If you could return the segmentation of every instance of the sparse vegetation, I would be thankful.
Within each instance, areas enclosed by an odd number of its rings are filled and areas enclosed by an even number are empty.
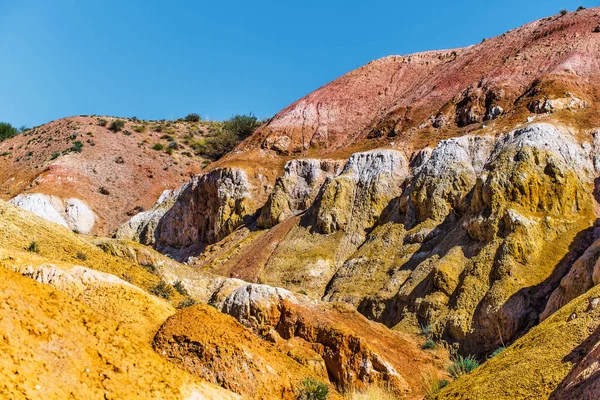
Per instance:
[[[150,289],[151,293],[159,297],[161,297],[167,300],[169,300],[173,295],[173,288],[168,284],[164,281],[162,280],[152,288]]]
[[[125,126],[125,122],[122,120],[117,120],[119,119],[112,121],[108,129],[114,132],[118,132],[121,131],[124,127]]]
[[[27,248],[27,251],[37,253],[39,252],[39,249],[38,242],[34,240],[33,241],[32,240]]]
[[[427,350],[435,349],[437,347],[437,343],[433,340],[431,339],[427,339],[423,345],[421,347],[422,349]]]
[[[383,385],[379,384],[370,384],[367,388],[363,389],[354,389],[346,392],[343,396],[345,400],[394,400],[398,397],[388,388]]]
[[[444,379],[440,381],[435,374],[431,371],[427,373],[422,373],[422,386],[426,394],[425,399],[429,399],[435,397],[440,391],[443,388],[449,384],[449,381]]]
[[[133,127],[133,129],[135,132],[142,133],[146,131],[146,126],[142,125],[137,125]]]
[[[251,114],[247,115],[237,115],[224,122],[222,128],[212,132],[211,135],[204,140],[195,142],[192,145],[197,154],[212,160],[217,160],[230,151],[238,144],[253,133],[260,124],[256,117]]]
[[[491,353],[490,358],[494,357],[499,354],[506,349],[502,346],[498,348],[493,352]]]
[[[87,256],[85,253],[81,252],[77,252],[76,257],[78,259],[82,261],[86,261],[88,257]]]
[[[307,296],[308,294],[305,290],[301,289],[303,290],[300,290],[296,293],[301,294]]]
[[[164,145],[160,143],[155,143],[152,147],[153,150],[160,151],[164,150]]]
[[[99,126],[103,126],[103,127],[107,126],[108,122],[106,119],[100,118],[98,120],[98,124]]]
[[[190,297],[186,297],[185,299],[180,302],[177,306],[178,310],[179,309],[190,307],[197,304],[197,303],[194,299]]]
[[[200,120],[201,119],[199,114],[195,113],[190,113],[192,114],[188,114],[185,118],[185,121],[188,122],[199,122]]]
[[[180,294],[184,296],[188,296],[189,295],[181,280],[178,280],[174,282],[173,286],[176,291]]]
[[[466,357],[458,356],[452,360],[453,362],[448,368],[448,373],[455,379],[470,372],[475,369],[479,366],[478,361],[472,356],[470,355]]]
[[[15,136],[19,133],[18,130],[9,123],[4,122],[0,122],[0,142]]]
[[[328,397],[328,387],[323,383],[312,378],[305,378],[301,383],[298,391],[299,393],[297,397],[298,400],[326,400]]]
[[[156,272],[156,268],[153,264],[149,263],[142,263],[141,266],[149,272],[153,274]]]

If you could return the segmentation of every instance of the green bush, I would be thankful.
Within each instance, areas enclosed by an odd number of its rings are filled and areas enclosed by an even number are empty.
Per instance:
[[[56,152],[53,152],[50,158],[50,160],[53,160],[59,157],[60,156],[60,152],[58,151],[54,151]]]
[[[97,120],[99,125],[104,127],[107,126],[108,122],[106,119],[100,118]]]
[[[567,14],[569,12],[565,9],[561,9],[563,10],[559,10],[561,11],[559,12],[561,16],[563,16]]]
[[[87,255],[85,253],[81,252],[77,252],[76,257],[78,259],[82,261],[86,261],[87,259]]]
[[[423,345],[421,347],[422,349],[427,350],[434,349],[437,347],[437,343],[433,340],[431,339],[427,339]]]
[[[74,151],[80,153],[82,152],[83,147],[83,143],[80,141],[75,141],[73,144],[72,148],[71,146],[72,151]]]
[[[142,125],[138,125],[133,127],[133,130],[139,133],[142,133],[146,131],[146,126]]]
[[[171,286],[166,283],[165,281],[161,280],[160,282],[151,289],[151,293],[159,297],[161,297],[167,300],[171,298],[173,294],[173,290]]]
[[[114,132],[118,132],[123,129],[125,125],[124,121],[120,120],[113,120],[108,129]]]
[[[0,122],[0,142],[15,136],[19,133],[18,130],[9,123],[4,122]]]
[[[153,264],[149,263],[142,263],[141,266],[149,272],[153,274],[156,272],[156,268]]]
[[[297,400],[326,400],[328,397],[328,387],[323,383],[312,378],[307,378],[302,381],[298,390]]]
[[[251,113],[248,115],[236,115],[225,121],[224,122],[223,129],[234,134],[240,141],[252,135],[256,129],[260,126],[260,123],[254,115]]]
[[[188,114],[185,118],[185,121],[190,122],[199,122],[200,120],[201,119],[199,114],[195,113],[190,113],[192,114]]]
[[[506,349],[502,346],[498,348],[490,355],[490,358],[494,357],[499,354]]]
[[[33,242],[32,240],[27,248],[27,251],[37,253],[39,252],[39,247],[37,241],[34,240]]]
[[[472,356],[463,357],[459,356],[451,361],[454,361],[448,368],[448,373],[455,379],[470,372],[478,367],[479,365],[478,361]]]
[[[154,150],[160,151],[164,150],[164,145],[160,143],[155,143],[152,148]]]

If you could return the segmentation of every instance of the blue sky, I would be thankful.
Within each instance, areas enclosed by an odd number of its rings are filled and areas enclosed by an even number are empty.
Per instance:
[[[151,119],[178,118],[194,111],[211,120],[225,119],[234,114],[252,112],[260,118],[269,117],[290,103],[344,73],[382,56],[469,45],[539,18],[557,13],[562,7],[573,11],[577,6],[594,7],[594,3],[583,1],[443,1],[312,1],[247,1],[61,0],[0,0],[0,119],[16,126],[33,126],[66,116],[84,114],[98,114]]]

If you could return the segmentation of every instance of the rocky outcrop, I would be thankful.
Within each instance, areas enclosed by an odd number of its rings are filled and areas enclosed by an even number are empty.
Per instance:
[[[85,234],[90,233],[96,221],[96,216],[86,203],[76,198],[62,199],[58,197],[40,193],[20,194],[8,202],[33,213],[43,218],[61,225],[75,231]]]
[[[391,150],[377,150],[353,154],[339,175],[326,178],[311,207],[296,221],[289,219],[275,227],[280,231],[268,241],[256,238],[271,235],[262,232],[231,239],[227,249],[242,248],[239,252],[226,252],[228,269],[220,269],[218,273],[233,274],[245,261],[237,257],[253,253],[253,241],[269,245],[265,256],[255,259],[254,271],[260,282],[310,294],[328,301],[343,301],[351,304],[368,317],[392,326],[399,324],[430,324],[436,337],[458,345],[463,352],[480,354],[517,337],[531,326],[542,312],[548,297],[558,286],[562,276],[570,267],[571,257],[586,245],[583,232],[593,224],[594,201],[590,187],[594,174],[594,147],[578,144],[574,135],[549,124],[540,123],[526,126],[496,137],[468,135],[440,141],[435,148],[421,150],[413,155],[409,164],[402,153]],[[211,265],[218,265],[219,253],[211,257]]]
[[[408,173],[408,162],[401,152],[390,150],[374,150],[369,152],[355,153],[349,158],[341,174],[326,181],[316,203],[313,212],[316,219],[315,226],[320,233],[328,234],[338,231],[342,231],[353,234],[372,226],[377,220],[389,202],[401,192],[400,186]],[[356,238],[350,239],[356,243]]]
[[[153,344],[159,354],[195,375],[239,394],[245,398],[260,399],[297,399],[300,382],[308,377],[327,383],[327,376],[320,376],[276,349],[274,345],[259,338],[231,317],[223,314],[210,306],[199,305],[181,310],[164,324],[156,335]],[[332,399],[337,395],[332,389]]]
[[[213,243],[225,237],[243,223],[246,218],[252,215],[255,210],[250,195],[250,187],[245,171],[234,168],[214,169],[206,174],[196,176],[175,191],[165,191],[152,210],[135,215],[131,220],[120,227],[115,236],[119,238],[134,240],[153,246],[176,257],[183,259],[189,255],[196,254],[203,245]]]
[[[172,207],[168,210],[160,221],[157,228],[157,247],[171,247],[180,249],[200,243],[212,243],[221,239],[243,223],[244,218],[252,214],[251,201],[249,194],[249,184],[245,173],[239,169],[217,169],[206,174],[195,177],[181,191]]]
[[[338,175],[343,166],[343,161],[339,160],[300,159],[288,161],[285,166],[283,176],[277,179],[274,188],[261,212],[257,222],[261,228],[269,228],[298,213],[306,210],[313,202],[320,188],[327,177]]]
[[[139,213],[134,216],[128,221],[119,227],[114,236],[119,239],[126,239],[136,241],[143,244],[151,246],[156,244],[155,232],[161,219],[174,203],[183,189],[187,186],[185,184],[176,190],[165,190],[156,202],[151,210]]]
[[[422,390],[408,360],[420,359],[420,369],[428,364],[435,369],[432,358],[418,350],[414,343],[378,324],[368,321],[353,310],[340,304],[335,305],[308,300],[305,296],[295,296],[286,290],[260,285],[249,285],[240,288],[231,294],[224,302],[221,310],[231,315],[263,336],[274,342],[281,349],[304,347],[304,353],[314,354],[325,365],[329,378],[338,386],[344,388],[360,388],[372,383],[387,384],[396,394],[413,398]],[[298,356],[301,352],[294,351],[299,362],[309,365],[316,362],[314,357]]]

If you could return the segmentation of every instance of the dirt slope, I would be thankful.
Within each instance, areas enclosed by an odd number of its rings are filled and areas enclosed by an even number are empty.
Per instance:
[[[582,101],[597,101],[600,82],[597,72],[600,56],[600,35],[594,31],[600,23],[599,8],[593,8],[541,19],[469,47],[399,56],[384,57],[348,73],[295,102],[278,113],[253,136],[242,145],[241,149],[271,149],[281,154],[300,155],[347,154],[352,151],[390,144],[405,148],[418,148],[446,137],[458,135],[498,118],[497,125],[504,125],[522,117],[527,108],[539,110],[545,99],[564,98],[567,91]],[[259,153],[251,152],[231,155],[230,162],[249,158],[249,154],[259,157]],[[591,113],[584,119],[595,118]]]
[[[48,123],[25,132],[0,144],[0,198],[7,201],[19,194],[41,193],[54,195],[64,199],[76,198],[84,201],[99,218],[92,232],[105,235],[112,234],[114,229],[137,212],[151,207],[165,189],[173,188],[189,179],[190,174],[198,173],[208,161],[193,155],[193,151],[184,142],[198,139],[205,135],[210,124],[205,122],[193,123],[181,122],[141,121],[108,117],[69,117]],[[118,133],[108,130],[114,120],[123,120],[124,126]],[[82,143],[81,152],[70,151],[77,141]],[[162,144],[165,150],[153,150],[155,144]],[[170,155],[166,151],[172,142],[175,147]],[[104,127],[102,120],[108,121]]]
[[[0,267],[0,350],[3,356],[0,362],[0,397],[13,399],[40,398],[48,399],[89,398],[121,399],[126,398],[181,399],[219,399],[236,398],[232,394],[212,385],[198,381],[183,371],[166,362],[153,352],[148,343],[126,329],[122,329],[118,322],[89,308],[82,303],[70,298],[47,285],[43,285]]]

